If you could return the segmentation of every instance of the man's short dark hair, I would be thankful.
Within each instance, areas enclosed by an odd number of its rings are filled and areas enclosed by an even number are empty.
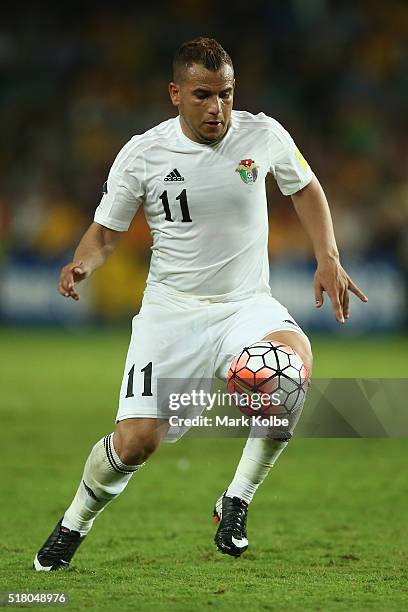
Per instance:
[[[184,71],[194,64],[201,64],[207,69],[214,72],[218,71],[223,65],[228,64],[233,70],[233,66],[231,58],[218,41],[213,38],[203,37],[199,37],[191,41],[184,43],[177,51],[174,57],[173,64],[173,80],[176,82],[180,80]]]

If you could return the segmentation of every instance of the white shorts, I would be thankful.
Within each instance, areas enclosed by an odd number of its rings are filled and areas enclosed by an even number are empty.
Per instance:
[[[164,407],[158,398],[158,381],[171,380],[175,381],[225,379],[233,357],[245,347],[263,338],[271,332],[284,330],[296,332],[307,337],[284,306],[268,294],[256,294],[253,298],[232,302],[210,302],[212,300],[150,291],[145,293],[140,313],[133,318],[132,331],[121,388],[116,422],[130,418],[169,418],[168,405]]]

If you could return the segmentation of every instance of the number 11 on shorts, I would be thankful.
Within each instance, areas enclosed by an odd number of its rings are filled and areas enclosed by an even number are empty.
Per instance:
[[[142,396],[152,396],[151,384],[152,374],[152,362],[149,362],[145,367],[140,370],[144,375],[144,387],[143,391]],[[130,370],[129,369],[128,376],[127,389],[126,398],[134,397],[134,393],[133,389],[134,385],[134,376],[135,366],[134,364]]]

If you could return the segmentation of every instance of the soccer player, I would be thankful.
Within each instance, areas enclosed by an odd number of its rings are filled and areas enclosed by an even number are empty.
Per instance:
[[[119,153],[111,168],[94,220],[77,247],[73,260],[61,270],[59,291],[64,297],[79,300],[77,285],[103,264],[113,251],[122,232],[126,231],[139,207],[143,205],[153,238],[151,266],[140,312],[135,316],[121,389],[115,430],[94,445],[86,462],[83,475],[73,501],[36,556],[33,565],[38,572],[65,569],[101,511],[124,490],[127,484],[169,433],[168,413],[157,397],[159,379],[225,379],[232,358],[245,347],[261,340],[277,341],[294,349],[310,373],[312,362],[310,341],[285,308],[270,295],[267,247],[268,227],[265,176],[272,173],[283,195],[290,196],[299,217],[312,241],[317,262],[314,284],[317,308],[323,304],[323,291],[328,293],[337,321],[342,324],[349,316],[349,290],[364,301],[368,300],[340,265],[329,208],[321,186],[285,128],[267,115],[232,110],[235,84],[232,60],[216,39],[200,38],[182,45],[175,55],[169,92],[172,104],[178,109],[178,116],[132,138]],[[248,505],[290,438],[293,425],[281,435],[249,436],[231,483],[217,501],[213,516],[219,521],[215,542],[220,551],[238,557],[248,548],[246,525]]]

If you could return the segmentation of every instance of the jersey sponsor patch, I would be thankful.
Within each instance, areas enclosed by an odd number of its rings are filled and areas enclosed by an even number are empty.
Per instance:
[[[253,184],[257,180],[258,174],[258,167],[253,160],[249,158],[250,159],[244,159],[240,161],[235,171],[238,172],[243,182],[247,184]]]
[[[105,195],[108,193],[107,185],[107,181],[106,180],[103,184],[102,189],[102,194]]]

